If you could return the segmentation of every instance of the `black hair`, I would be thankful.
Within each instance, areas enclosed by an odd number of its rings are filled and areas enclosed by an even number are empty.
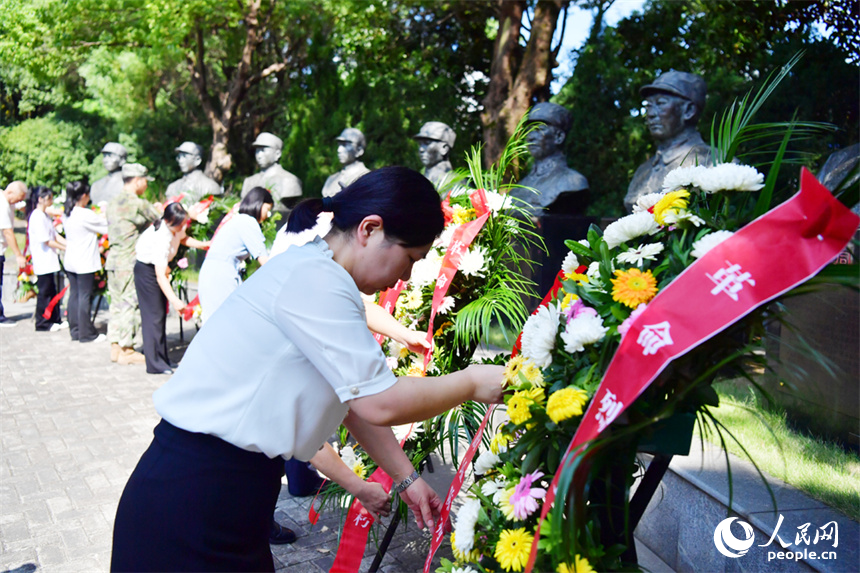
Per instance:
[[[66,187],[66,200],[64,206],[64,211],[66,216],[70,216],[75,205],[82,196],[90,193],[90,186],[83,180],[69,182]]]
[[[239,213],[248,215],[259,221],[261,212],[263,205],[268,204],[274,206],[274,200],[270,192],[266,189],[262,187],[253,187],[242,200],[239,206]]]
[[[407,247],[423,246],[432,242],[444,228],[444,219],[439,195],[431,182],[417,171],[402,166],[390,166],[369,172],[358,179],[332,198],[313,198],[302,201],[291,212],[287,228],[287,232],[299,232],[313,227],[319,214],[324,210],[333,212],[332,227],[342,232],[355,229],[365,217],[376,214],[382,218],[384,230],[387,236],[400,242]]]
[[[31,213],[36,210],[40,199],[44,197],[53,197],[54,193],[52,189],[44,186],[37,186],[29,190],[31,191],[29,197],[26,201],[26,205],[25,212],[28,219]]]
[[[164,212],[162,217],[154,222],[154,226],[157,231],[160,227],[162,221],[166,222],[169,226],[176,226],[185,222],[188,217],[188,214],[184,207],[178,202],[174,202],[169,204],[164,208]]]

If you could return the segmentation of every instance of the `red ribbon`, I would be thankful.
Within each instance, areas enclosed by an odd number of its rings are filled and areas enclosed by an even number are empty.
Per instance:
[[[193,300],[186,305],[182,312],[183,319],[186,321],[192,320],[193,316],[195,307],[200,304],[199,299],[199,295],[196,295]]]
[[[557,482],[563,470],[576,456],[586,442],[596,437],[650,385],[671,361],[705,342],[760,306],[776,298],[812,277],[837,256],[851,239],[860,222],[860,218],[839,202],[804,168],[801,174],[801,190],[794,197],[755,220],[715,247],[689,267],[651,301],[624,337],[571,442],[547,492],[536,531],[526,572],[532,571],[537,554],[541,524],[551,508],[557,491]],[[785,253],[791,253],[790,262],[785,259]],[[693,309],[707,309],[704,313]]]
[[[394,287],[383,291],[379,300],[379,305],[391,315],[394,311],[399,295],[405,287],[407,283],[401,280],[398,280]],[[384,343],[385,336],[378,333],[372,334],[379,344]]]
[[[46,307],[42,314],[42,317],[49,320],[56,306],[63,297],[68,289],[68,285],[65,285],[61,291],[58,294],[54,296]]]

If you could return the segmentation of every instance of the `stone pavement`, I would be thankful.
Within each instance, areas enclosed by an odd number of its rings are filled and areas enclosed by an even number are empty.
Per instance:
[[[68,330],[50,333],[35,332],[32,316],[36,301],[20,304],[11,302],[16,277],[9,270],[4,278],[6,315],[19,321],[15,328],[0,328],[0,534],[0,571],[88,572],[109,570],[113,521],[118,500],[127,479],[152,437],[152,429],[159,419],[150,401],[153,393],[167,378],[146,374],[142,365],[122,366],[110,362],[108,343],[81,344],[70,340]],[[315,572],[327,571],[334,559],[342,519],[335,509],[325,513],[316,526],[310,526],[307,516],[311,498],[292,498],[287,492],[285,477],[276,517],[300,536],[294,545],[272,546],[278,571]],[[429,546],[429,533],[419,531],[411,519],[408,524],[401,523],[379,570],[387,573],[420,571]],[[196,330],[186,322],[184,343],[180,342],[178,317],[168,317],[168,338],[172,358],[177,361]],[[437,460],[435,473],[429,478],[442,496],[454,473]],[[367,571],[376,553],[371,539],[361,570]],[[105,332],[108,311],[99,310],[96,327]],[[440,550],[439,555],[450,557],[450,550]]]

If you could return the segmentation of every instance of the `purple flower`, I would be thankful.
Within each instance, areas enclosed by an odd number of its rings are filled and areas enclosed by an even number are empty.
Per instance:
[[[631,327],[637,318],[644,312],[647,307],[647,303],[640,303],[637,307],[624,321],[617,329],[623,340],[623,338]]]
[[[518,520],[524,520],[538,508],[537,499],[544,499],[547,491],[543,488],[537,487],[533,488],[532,484],[545,475],[539,471],[535,471],[522,477],[509,499],[510,504],[514,510],[514,518]]]
[[[580,316],[597,316],[597,312],[592,308],[585,306],[581,299],[577,299],[564,311],[567,317],[567,323]]]

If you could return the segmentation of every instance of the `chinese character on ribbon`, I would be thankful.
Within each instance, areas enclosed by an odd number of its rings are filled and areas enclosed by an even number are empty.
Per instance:
[[[623,408],[623,404],[617,400],[616,395],[608,390],[601,400],[601,406],[595,417],[599,425],[599,431],[603,431],[617,416]]]
[[[446,275],[442,274],[437,278],[436,287],[438,289],[442,289],[444,288],[446,284],[448,279]]]
[[[356,516],[354,521],[355,525],[363,528],[368,528],[371,522],[368,516],[362,514],[356,515]]]
[[[454,240],[451,244],[448,250],[449,256],[454,257],[460,254],[461,251],[465,250],[466,246],[463,242],[459,240]]]
[[[656,353],[659,348],[671,345],[674,343],[670,335],[670,324],[666,321],[657,324],[644,326],[637,339],[637,343],[643,347],[643,355],[652,355]]]
[[[719,269],[714,275],[705,274],[716,285],[710,292],[713,296],[723,292],[735,301],[739,301],[738,294],[743,288],[745,283],[755,287],[756,282],[747,271],[741,272],[741,266],[737,264],[733,264],[729,261],[725,261],[728,267]]]

